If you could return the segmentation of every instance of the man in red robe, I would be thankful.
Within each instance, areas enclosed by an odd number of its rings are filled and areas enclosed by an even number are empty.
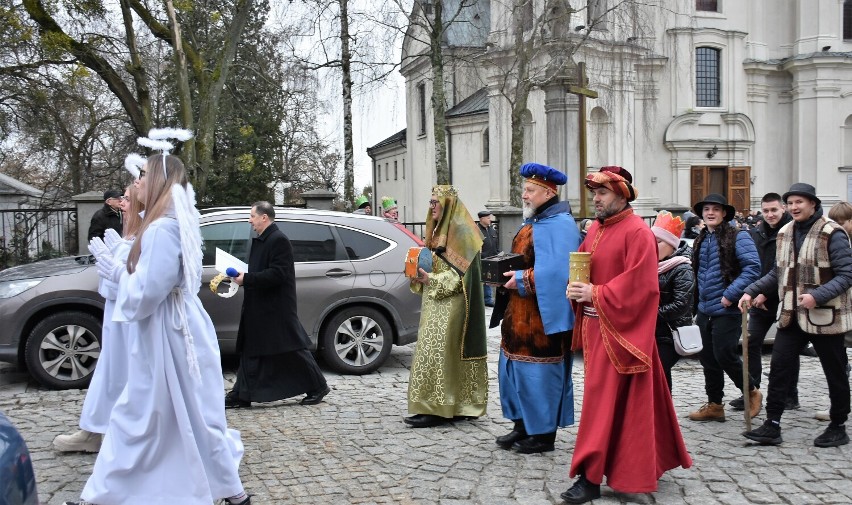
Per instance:
[[[571,282],[566,293],[575,301],[576,315],[572,349],[583,350],[585,372],[582,414],[570,471],[571,476],[579,476],[573,486],[560,495],[567,503],[583,503],[600,497],[600,486],[605,475],[609,487],[623,493],[644,493],[656,491],[658,478],[666,471],[681,466],[688,469],[692,462],[684,444],[663,370],[656,351],[655,329],[659,298],[656,240],[651,230],[628,204],[637,197],[630,173],[620,167],[603,167],[601,171],[587,175],[585,186],[594,192],[596,219],[578,251],[591,252],[590,283]]]

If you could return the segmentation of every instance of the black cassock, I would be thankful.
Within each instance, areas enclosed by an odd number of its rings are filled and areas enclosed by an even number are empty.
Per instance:
[[[272,222],[260,236],[253,239],[247,271],[243,277],[244,298],[236,347],[241,356],[239,369],[233,390],[242,401],[269,402],[324,389],[327,382],[309,350],[310,341],[298,318],[295,282],[295,273],[292,247],[287,237]]]

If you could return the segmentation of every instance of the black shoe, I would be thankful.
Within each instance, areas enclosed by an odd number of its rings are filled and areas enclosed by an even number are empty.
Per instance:
[[[817,354],[812,344],[808,344],[800,351],[800,355],[810,357],[817,357]]]
[[[779,425],[767,419],[762,426],[748,432],[743,433],[744,437],[757,442],[763,445],[778,445],[782,443],[782,439]]]
[[[516,422],[516,427],[512,431],[505,435],[497,437],[495,440],[497,445],[503,449],[510,450],[515,443],[528,437],[522,424],[519,429]]]
[[[245,499],[244,500],[237,503],[236,503],[231,502],[229,498],[228,500],[227,498],[223,500],[222,505],[251,505],[251,495],[247,495]]]
[[[478,419],[478,416],[454,416],[452,420],[455,421],[472,421]]]
[[[846,431],[845,425],[838,425],[832,422],[825,431],[814,440],[814,446],[825,448],[828,447],[835,447],[848,444],[849,442],[849,437]]]
[[[226,393],[224,402],[226,409],[243,408],[251,408],[251,402],[247,401],[241,400],[237,394],[233,390]]]
[[[742,396],[738,398],[729,402],[729,404],[732,408],[733,410],[738,411],[743,411],[744,409],[744,400]]]
[[[512,445],[511,448],[516,451],[523,454],[533,454],[537,453],[550,452],[554,450],[554,444],[552,441],[544,440],[540,436],[533,435],[519,440]]]
[[[801,408],[798,399],[794,398],[787,398],[785,401],[785,408],[784,406],[785,411],[790,410],[797,410]]]
[[[451,419],[439,416],[426,414],[417,414],[404,418],[404,422],[414,428],[423,428],[437,426],[451,421]]]
[[[560,494],[560,497],[566,502],[572,504],[581,504],[601,497],[600,490],[600,485],[593,484],[586,479],[582,474],[568,490]]]
[[[327,385],[323,389],[317,392],[309,392],[300,402],[301,405],[314,405],[319,404],[322,400],[331,390]]]

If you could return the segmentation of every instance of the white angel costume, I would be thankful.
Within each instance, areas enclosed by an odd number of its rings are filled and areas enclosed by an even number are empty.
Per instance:
[[[101,341],[101,349],[97,365],[84,401],[79,425],[84,430],[94,433],[104,434],[106,431],[112,409],[124,388],[127,381],[128,365],[132,336],[130,332],[132,325],[113,321],[113,313],[119,285],[109,280],[101,278],[98,291],[105,299]],[[122,263],[126,263],[133,239],[117,239],[111,250],[113,257]]]
[[[238,432],[227,428],[222,396],[224,389],[219,350],[214,328],[198,297],[201,272],[201,245],[198,218],[191,186],[185,190],[176,184],[172,190],[175,210],[151,223],[141,238],[141,254],[133,274],[121,273],[113,321],[131,323],[137,336],[133,339],[126,386],[112,411],[100,452],[82,494],[84,500],[100,505],[143,505],[158,504],[209,505],[215,500],[238,495],[244,491],[237,470],[244,450]]]

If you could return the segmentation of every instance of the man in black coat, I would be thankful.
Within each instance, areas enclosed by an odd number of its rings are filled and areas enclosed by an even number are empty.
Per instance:
[[[103,238],[106,229],[111,228],[115,230],[120,236],[122,233],[122,217],[120,208],[121,198],[121,193],[116,190],[108,190],[103,193],[104,203],[103,207],[95,212],[91,219],[87,239],[90,240],[95,237]]]
[[[490,210],[479,211],[477,226],[480,231],[483,235],[483,243],[481,253],[481,258],[487,258],[499,254],[499,247],[497,231],[492,224],[494,217]],[[494,304],[494,288],[487,284],[483,284],[484,292],[484,304],[492,308]]]
[[[762,220],[753,228],[749,232],[754,240],[757,248],[761,263],[761,278],[775,268],[777,234],[781,227],[792,221],[780,194],[771,192],[763,196],[761,203]],[[749,308],[749,320],[748,324],[749,340],[749,372],[759,386],[762,376],[762,349],[765,338],[768,332],[775,323],[779,300],[777,290],[766,294],[767,299],[762,308],[755,307]],[[799,371],[797,366],[795,370],[796,376],[785,406],[787,410],[799,408],[797,384]],[[741,397],[730,402],[731,407],[735,410],[743,410],[744,401]]]
[[[241,274],[233,280],[244,287],[244,299],[237,339],[237,350],[240,354],[240,363],[234,386],[224,399],[226,408],[250,407],[252,402],[270,402],[306,393],[300,404],[309,405],[319,404],[330,389],[310,350],[310,341],[297,316],[294,261],[292,247],[288,239],[274,223],[275,211],[270,203],[261,200],[252,206],[249,222],[258,235],[252,242],[247,272]]]

